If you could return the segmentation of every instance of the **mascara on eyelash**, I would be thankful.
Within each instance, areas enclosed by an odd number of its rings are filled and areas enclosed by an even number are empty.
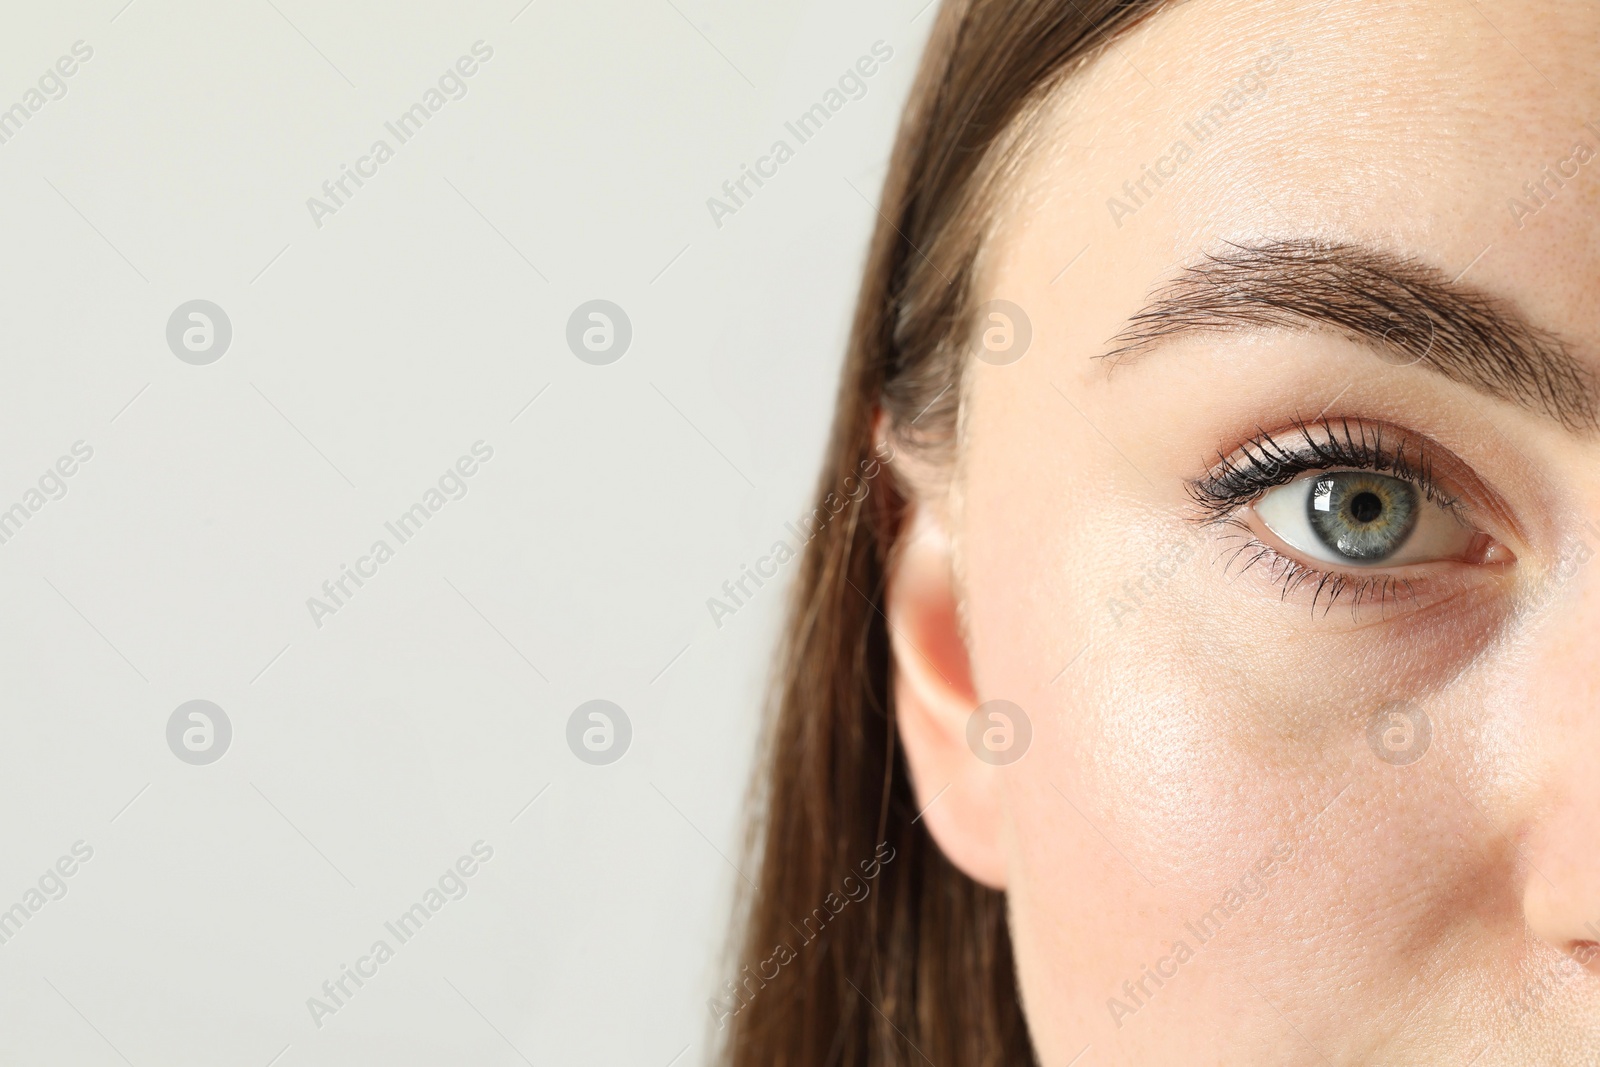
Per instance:
[[[1284,555],[1253,536],[1236,548],[1224,568],[1231,567],[1247,552],[1251,556],[1239,570],[1240,574],[1263,561],[1274,582],[1281,587],[1280,600],[1284,601],[1303,586],[1315,582],[1310,608],[1314,616],[1319,602],[1326,596],[1323,612],[1324,617],[1339,599],[1350,598],[1352,613],[1364,602],[1380,605],[1417,600],[1417,592],[1411,580],[1393,575],[1360,576],[1314,567]]]
[[[1459,509],[1457,499],[1442,490],[1433,477],[1431,460],[1421,442],[1409,448],[1405,438],[1392,450],[1385,445],[1383,427],[1348,418],[1335,419],[1323,418],[1312,424],[1296,418],[1292,426],[1303,440],[1287,446],[1262,429],[1231,456],[1221,454],[1210,472],[1187,483],[1190,496],[1202,510],[1201,522],[1217,522],[1260,497],[1265,491],[1290,482],[1303,473],[1341,468],[1374,471],[1414,483],[1429,501],[1452,511]]]

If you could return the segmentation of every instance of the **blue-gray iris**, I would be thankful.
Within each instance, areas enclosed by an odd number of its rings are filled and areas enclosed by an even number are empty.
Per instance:
[[[1419,510],[1418,490],[1404,480],[1369,472],[1334,472],[1314,480],[1307,502],[1309,525],[1323,543],[1354,563],[1378,563],[1390,556],[1403,545],[1415,526]]]

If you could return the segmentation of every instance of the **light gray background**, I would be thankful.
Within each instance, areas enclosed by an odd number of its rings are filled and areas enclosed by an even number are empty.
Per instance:
[[[933,12],[917,0],[750,3],[727,0],[502,0],[417,6],[297,0],[8,3],[0,40],[0,107],[10,106],[79,39],[95,54],[0,152],[5,251],[0,257],[0,509],[15,503],[79,439],[95,454],[1,549],[0,909],[11,906],[80,838],[95,855],[0,951],[0,1059],[13,1064],[683,1064],[702,1063],[731,897],[749,762],[784,593],[775,582],[717,629],[704,604],[801,514],[817,471],[853,295],[896,120]],[[895,56],[739,213],[716,228],[704,201],[762,152],[880,38]],[[494,58],[320,230],[305,201],[355,158],[480,38]],[[431,885],[480,838],[495,857],[320,1030],[305,1005]],[[480,438],[495,457],[333,617],[314,627],[305,600],[352,562]],[[632,348],[612,366],[586,366],[564,344],[568,314],[592,298],[615,300],[633,321]],[[633,721],[633,746],[619,763],[589,767],[566,748],[568,714],[594,697],[616,701]],[[209,367],[181,363],[166,346],[167,317],[190,299],[214,300],[232,320],[232,348]],[[190,699],[214,700],[232,719],[232,748],[209,767],[184,764],[166,746],[167,717]]]

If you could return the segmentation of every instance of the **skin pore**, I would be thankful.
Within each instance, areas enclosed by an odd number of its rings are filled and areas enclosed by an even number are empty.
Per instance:
[[[970,361],[954,467],[943,470],[905,450],[895,463],[915,499],[888,589],[897,719],[924,824],[951,861],[979,882],[1005,890],[1028,1024],[1042,1064],[1592,1064],[1600,1042],[1600,560],[1600,436],[1595,431],[1600,354],[1600,9],[1588,2],[1194,0],[1165,9],[1075,74],[1032,122],[982,255],[978,300],[1009,300],[1028,316],[1033,340],[1016,362]],[[1404,482],[1440,551],[1395,555],[1406,563],[1325,563],[1267,519],[1270,494],[1309,490],[1307,452]],[[974,758],[966,730],[975,706],[1011,700],[1032,723],[1026,755],[1004,766]],[[1406,763],[1383,746],[1393,710],[1429,732],[1421,758]],[[1334,248],[1343,270],[1304,267]],[[1384,481],[1346,483],[1390,500]]]

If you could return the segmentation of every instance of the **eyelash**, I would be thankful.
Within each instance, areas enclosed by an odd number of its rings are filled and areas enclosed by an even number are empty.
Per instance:
[[[1321,419],[1311,424],[1297,418],[1292,423],[1297,441],[1287,447],[1271,434],[1261,429],[1232,456],[1221,455],[1209,473],[1188,483],[1189,494],[1200,509],[1199,523],[1210,526],[1231,526],[1243,531],[1247,539],[1231,553],[1224,570],[1251,552],[1238,574],[1264,561],[1282,590],[1281,599],[1313,580],[1317,583],[1312,599],[1312,610],[1326,596],[1325,614],[1341,596],[1351,596],[1352,611],[1364,601],[1383,603],[1417,596],[1412,582],[1389,575],[1355,576],[1306,564],[1283,554],[1261,541],[1236,514],[1271,489],[1289,483],[1306,472],[1339,469],[1371,470],[1413,483],[1430,502],[1462,518],[1465,508],[1435,480],[1425,444],[1411,444],[1403,437],[1395,447],[1384,439],[1383,426],[1349,418]]]

